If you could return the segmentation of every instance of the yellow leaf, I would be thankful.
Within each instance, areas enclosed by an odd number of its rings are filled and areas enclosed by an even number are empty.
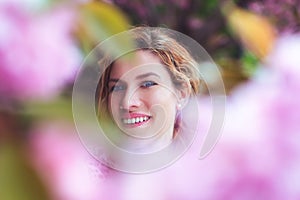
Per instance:
[[[88,53],[91,49],[95,47],[95,45],[104,40],[118,33],[128,30],[129,26],[129,22],[127,18],[118,8],[113,5],[102,2],[91,2],[83,5],[79,7],[78,12],[78,25],[77,36],[81,43],[84,50]],[[121,40],[118,44],[114,44],[114,49],[118,49],[122,47],[130,45],[130,40]]]
[[[276,33],[275,29],[265,17],[257,15],[246,10],[239,8],[231,3],[227,3],[223,10],[228,22],[234,33],[241,41],[246,48],[258,57],[262,59],[269,53],[274,43],[276,37]]]

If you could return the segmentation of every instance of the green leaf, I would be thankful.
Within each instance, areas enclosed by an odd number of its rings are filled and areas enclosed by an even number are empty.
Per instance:
[[[198,12],[198,15],[201,17],[207,17],[215,13],[212,13],[215,11],[218,5],[219,1],[220,0],[211,0],[209,1],[204,1],[201,6]]]
[[[36,172],[34,171],[25,158],[17,144],[5,143],[7,144],[1,144],[0,149],[0,200],[45,200],[50,199],[48,195],[45,187],[42,183]]]
[[[29,117],[37,119],[61,119],[71,121],[73,120],[72,109],[72,104],[71,99],[61,97],[61,98],[54,99],[53,101],[48,101],[44,102],[34,101],[26,102],[26,103],[23,109],[21,110],[19,114],[24,117]]]
[[[254,54],[249,51],[245,51],[241,60],[242,62],[243,71],[244,73],[247,77],[251,77],[256,71],[259,65],[259,58],[254,55]]]

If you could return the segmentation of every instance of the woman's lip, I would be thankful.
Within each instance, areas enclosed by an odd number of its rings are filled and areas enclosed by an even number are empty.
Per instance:
[[[140,117],[152,117],[150,115],[139,113],[127,113],[129,114],[122,115],[122,119],[130,119]]]

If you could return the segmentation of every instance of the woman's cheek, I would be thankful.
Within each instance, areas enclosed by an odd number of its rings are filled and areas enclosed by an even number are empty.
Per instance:
[[[162,89],[154,91],[145,97],[145,101],[149,104],[147,105],[159,105],[163,107],[165,109],[171,106],[173,106],[174,103],[175,105],[176,100],[176,96],[171,92],[168,90],[160,90]]]
[[[108,106],[110,114],[115,113],[116,109],[118,109],[118,101],[115,95],[113,99],[111,94],[108,99]]]

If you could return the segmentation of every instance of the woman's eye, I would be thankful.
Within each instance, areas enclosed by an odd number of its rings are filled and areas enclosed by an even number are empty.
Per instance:
[[[121,91],[125,89],[125,86],[123,85],[114,85],[116,86],[112,86],[110,90],[110,92],[112,92]]]
[[[158,84],[152,81],[146,81],[142,83],[141,87],[144,88],[148,88],[152,86],[156,85]]]

